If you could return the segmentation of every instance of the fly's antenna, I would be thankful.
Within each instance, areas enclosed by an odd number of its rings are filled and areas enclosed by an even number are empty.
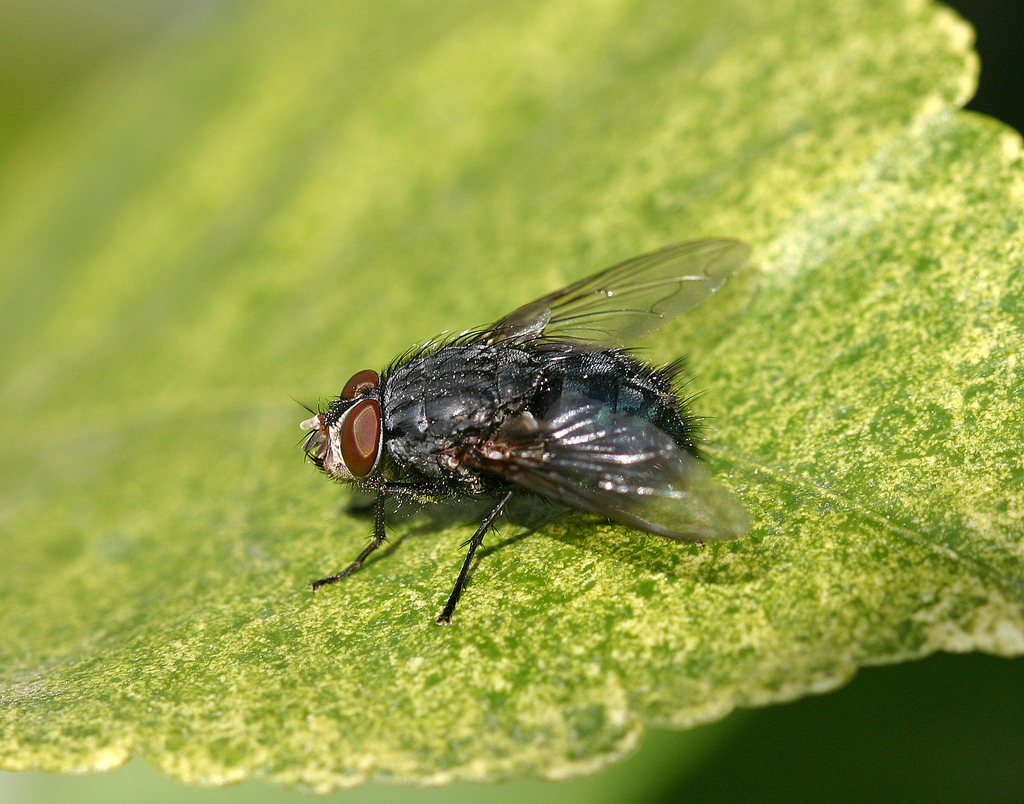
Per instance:
[[[317,409],[315,409],[305,402],[289,394],[289,398],[290,398],[301,407],[314,416],[322,414],[326,412],[323,401],[317,402]],[[305,443],[309,436],[308,433],[304,433],[295,445],[300,447]]]

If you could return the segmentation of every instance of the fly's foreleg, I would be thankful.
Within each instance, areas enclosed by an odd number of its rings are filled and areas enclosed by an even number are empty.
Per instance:
[[[317,580],[311,583],[312,592],[316,592],[321,587],[341,580],[359,569],[368,556],[372,553],[386,541],[385,505],[387,495],[384,490],[379,490],[374,502],[374,530],[372,540],[353,562],[341,572],[331,576]]]

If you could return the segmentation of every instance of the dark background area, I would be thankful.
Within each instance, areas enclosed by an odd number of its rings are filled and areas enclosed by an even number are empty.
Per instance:
[[[850,685],[835,693],[760,710],[698,770],[663,799],[667,802],[698,802],[702,804],[861,802],[1019,804],[1024,801],[1024,658],[1010,660],[977,654],[958,655],[938,654],[920,662],[862,670]]]
[[[998,118],[1019,131],[1024,131],[1024,3],[1019,0],[958,0],[946,3],[972,23],[977,31],[977,47],[982,65],[978,92],[966,108]]]
[[[732,803],[737,802],[947,802],[1024,803],[1024,658],[1008,660],[974,654],[959,656],[940,654],[918,662],[893,667],[862,670],[850,685],[836,693],[757,711],[743,728],[713,758],[666,797],[666,802]],[[948,4],[975,26],[982,67],[978,92],[966,109],[992,116],[1024,132],[1024,2],[1009,0],[957,0]]]

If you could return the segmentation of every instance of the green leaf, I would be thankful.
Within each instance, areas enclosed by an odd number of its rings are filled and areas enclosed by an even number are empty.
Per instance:
[[[641,2],[309,4],[279,1],[237,5],[165,42],[121,73],[107,75],[0,166],[0,317],[4,322],[0,482],[0,764],[73,771],[114,767],[135,754],[178,779],[215,784],[257,776],[316,793],[376,778],[431,783],[533,774],[557,779],[594,770],[633,750],[646,726],[684,726],[841,685],[862,665],[894,662],[940,650],[1024,653],[1022,402],[1024,202],[1021,137],[991,120],[955,111],[972,94],[977,67],[968,26],[939,5],[883,2]],[[643,343],[652,360],[690,355],[697,412],[708,417],[711,468],[750,510],[754,525],[746,539],[696,548],[573,515],[527,536],[510,525],[488,540],[451,629],[433,625],[461,563],[467,526],[400,522],[391,546],[356,575],[312,597],[307,582],[344,566],[366,542],[368,522],[346,514],[347,495],[301,462],[296,397],[332,396],[354,370],[378,366],[437,331],[478,325],[588,272],[671,241],[717,235],[739,237],[754,245],[753,265],[695,313]]]

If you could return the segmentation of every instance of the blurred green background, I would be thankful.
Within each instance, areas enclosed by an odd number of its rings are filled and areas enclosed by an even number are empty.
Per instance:
[[[1024,659],[1005,660],[979,655],[938,655],[916,663],[864,670],[845,688],[833,694],[751,712],[736,712],[724,721],[684,733],[653,731],[632,758],[593,777],[564,783],[525,780],[491,786],[460,785],[438,791],[371,785],[326,797],[328,801],[416,802],[542,800],[558,798],[563,803],[598,799],[643,802],[676,801],[722,802],[739,801],[1024,801]],[[8,0],[0,5],[0,150],[8,150],[89,90],[90,83],[158,41],[207,21],[224,3],[160,0],[150,2],[62,0],[29,3]],[[137,761],[112,773],[83,777],[62,777],[39,773],[0,773],[0,802],[103,801],[111,800],[229,802],[299,801],[301,796],[256,782],[219,790],[193,790],[163,778]],[[1024,10],[1015,2],[956,2],[951,5],[976,26],[983,67],[978,95],[968,108],[991,115],[1021,130],[1024,93]]]

